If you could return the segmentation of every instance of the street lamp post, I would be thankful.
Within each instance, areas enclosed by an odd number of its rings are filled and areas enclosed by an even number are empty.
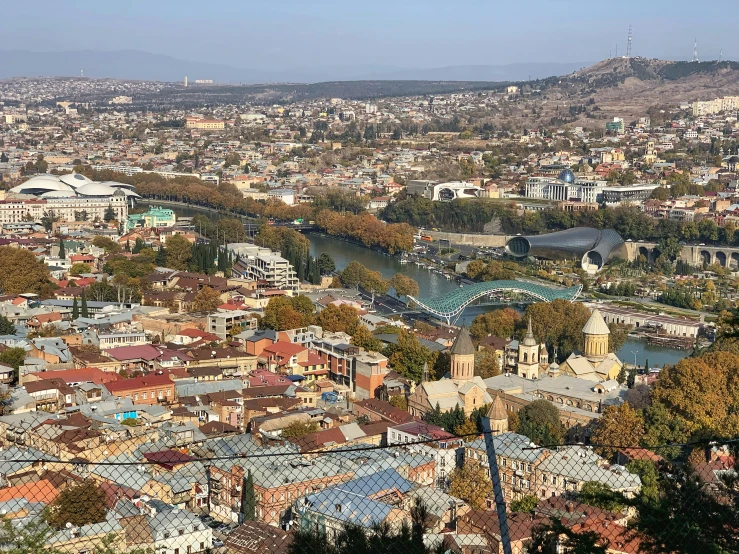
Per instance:
[[[637,350],[635,351],[631,351],[634,356],[634,368],[636,371],[637,367],[637,358],[636,358],[639,351]]]

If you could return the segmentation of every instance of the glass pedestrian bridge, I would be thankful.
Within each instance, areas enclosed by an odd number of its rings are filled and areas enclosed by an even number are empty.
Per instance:
[[[408,297],[424,311],[446,321],[448,325],[459,317],[467,306],[479,299],[500,292],[512,292],[522,294],[538,301],[549,302],[558,299],[573,301],[579,296],[582,290],[582,285],[566,288],[542,285],[525,281],[509,280],[494,281],[478,283],[471,285],[466,285],[449,294],[436,298],[420,298]]]

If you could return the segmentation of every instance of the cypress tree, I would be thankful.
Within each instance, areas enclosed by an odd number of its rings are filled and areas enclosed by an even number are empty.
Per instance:
[[[251,470],[248,470],[248,475],[243,479],[241,506],[241,522],[256,520],[256,498]]]
[[[80,316],[80,312],[78,302],[78,300],[76,296],[74,296],[72,310],[72,319],[75,320],[79,318]]]
[[[59,245],[59,258],[62,259],[66,258],[66,250],[65,245],[63,239],[60,238]]]
[[[160,246],[160,247],[157,253],[156,260],[155,260],[157,265],[161,267],[166,267],[167,259],[167,255],[166,250],[164,246]]]
[[[80,315],[84,318],[88,318],[89,317],[89,313],[87,303],[86,293],[86,289],[82,289],[81,300],[81,311]]]
[[[130,239],[127,239],[125,249],[126,252],[131,252]]]

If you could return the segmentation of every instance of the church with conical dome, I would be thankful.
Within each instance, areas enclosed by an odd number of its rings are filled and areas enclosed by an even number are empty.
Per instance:
[[[427,376],[415,389],[408,399],[408,410],[412,415],[421,417],[434,409],[438,404],[442,412],[451,411],[460,406],[468,416],[474,410],[493,401],[481,377],[474,375],[475,361],[475,349],[467,327],[462,327],[457,336],[451,348],[451,360],[449,373],[438,381],[429,381]]]
[[[580,354],[572,353],[558,368],[560,374],[573,376],[598,382],[611,380],[616,378],[620,372],[623,364],[616,354],[610,351],[609,344],[610,331],[601,313],[596,307],[582,330],[584,337],[584,352]]]

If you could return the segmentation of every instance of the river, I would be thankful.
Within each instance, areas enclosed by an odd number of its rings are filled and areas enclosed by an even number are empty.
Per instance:
[[[386,255],[359,245],[316,233],[308,233],[311,244],[310,254],[316,257],[325,252],[332,257],[338,270],[342,270],[352,261],[356,261],[367,267],[380,272],[386,278],[390,278],[396,273],[402,273],[418,282],[422,297],[436,297],[448,294],[458,288],[458,284],[430,271],[411,263],[401,264],[396,257]],[[641,366],[648,360],[651,367],[661,367],[667,364],[674,364],[688,355],[690,351],[673,349],[650,345],[643,341],[629,337],[617,354],[623,362],[634,363],[634,352],[636,352],[637,364]],[[469,306],[456,323],[469,325],[477,315],[496,308],[490,306]],[[193,209],[173,207],[178,216],[192,216],[203,213],[215,220],[220,218],[219,214]]]

